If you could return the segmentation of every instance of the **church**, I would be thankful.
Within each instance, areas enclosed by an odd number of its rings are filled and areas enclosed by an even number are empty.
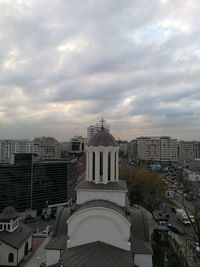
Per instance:
[[[102,129],[93,138],[86,148],[86,172],[85,177],[80,180],[76,188],[76,202],[71,208],[63,207],[59,212],[56,219],[56,223],[53,236],[46,247],[46,254],[47,266],[56,267],[122,267],[131,267],[135,266],[144,267],[152,267],[152,251],[149,239],[148,224],[146,215],[143,210],[129,207],[126,182],[120,179],[119,174],[119,147],[113,136],[108,131],[104,131],[102,123]]]

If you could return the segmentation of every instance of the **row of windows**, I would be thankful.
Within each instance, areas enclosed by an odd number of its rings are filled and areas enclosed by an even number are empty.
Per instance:
[[[103,179],[103,152],[100,152],[99,166],[100,180],[102,183]],[[92,157],[92,179],[95,180],[95,171],[96,165],[95,152],[93,152]],[[111,152],[109,152],[108,155],[108,181],[112,180],[111,179]],[[116,151],[115,153],[115,159],[114,157],[115,166],[114,170],[115,170],[114,178],[116,181],[116,166],[117,166],[116,162],[117,158],[116,155]]]

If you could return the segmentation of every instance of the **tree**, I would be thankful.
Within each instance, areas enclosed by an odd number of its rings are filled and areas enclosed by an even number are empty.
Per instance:
[[[159,173],[155,172],[156,171],[147,170],[141,167],[135,167],[137,168],[133,168],[130,170],[124,170],[124,174],[125,178],[126,179],[128,184],[129,192],[130,203],[133,204],[142,204],[152,215],[155,220],[155,218],[154,211],[158,209],[161,203],[164,198],[165,185],[161,178]]]

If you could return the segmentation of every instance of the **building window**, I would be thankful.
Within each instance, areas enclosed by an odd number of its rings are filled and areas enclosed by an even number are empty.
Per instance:
[[[100,178],[102,178],[103,174],[103,152],[100,152]]]
[[[8,224],[7,227],[8,230],[10,230],[10,224]]]
[[[115,154],[115,161],[114,159],[115,165],[115,181],[116,179],[116,151]]]
[[[9,263],[14,262],[14,254],[13,253],[9,253],[8,257],[8,261]]]
[[[92,179],[95,180],[95,152],[93,152],[93,174]]]
[[[2,224],[0,224],[0,230],[2,230],[3,226],[2,228]]]
[[[112,180],[111,179],[111,152],[109,152],[108,155],[108,181]]]

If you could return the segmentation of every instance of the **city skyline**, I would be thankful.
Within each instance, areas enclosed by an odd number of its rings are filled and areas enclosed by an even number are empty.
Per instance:
[[[1,15],[0,22],[1,31],[0,36],[0,139],[21,139],[25,138],[32,139],[36,136],[52,136],[61,141],[65,141],[78,134],[86,137],[87,126],[94,124],[103,117],[109,124],[113,135],[117,138],[130,140],[140,136],[158,136],[165,135],[182,140],[200,140],[200,128],[199,124],[200,112],[200,78],[199,74],[200,66],[200,52],[199,48],[200,38],[199,17],[200,5],[198,1],[171,0],[141,1],[121,0],[117,2],[113,0],[89,1],[67,1],[61,0],[52,2],[35,0],[23,1],[0,0],[0,9],[4,11]]]

